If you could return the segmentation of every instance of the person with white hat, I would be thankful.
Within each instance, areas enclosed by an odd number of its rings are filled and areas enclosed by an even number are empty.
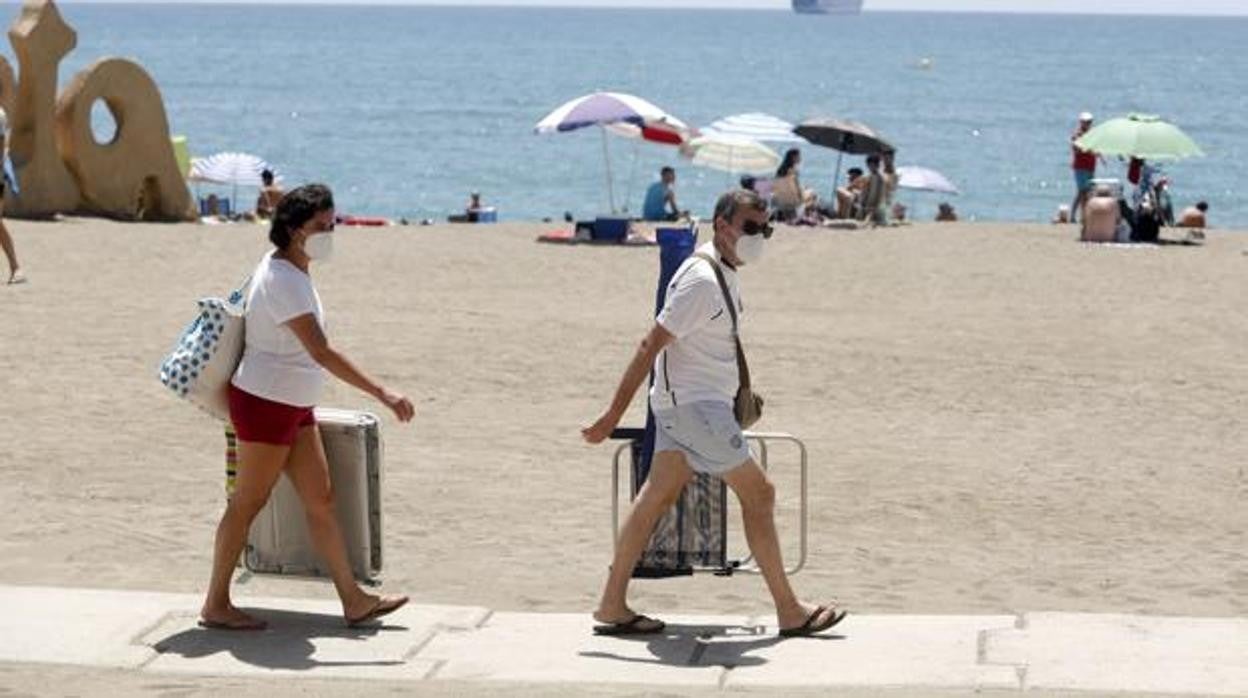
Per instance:
[[[2,107],[0,110],[0,165],[3,169],[3,177],[0,181],[0,247],[6,256],[10,269],[10,275],[8,281],[9,285],[22,283],[26,280],[18,262],[12,238],[3,222],[3,203],[6,190],[11,188],[16,191],[15,182],[11,181],[7,150],[7,134],[8,130],[7,115]]]
[[[1076,185],[1076,193],[1071,208],[1071,223],[1075,222],[1090,191],[1095,174],[1098,156],[1095,152],[1085,150],[1076,145],[1076,141],[1088,132],[1092,127],[1094,118],[1091,113],[1084,111],[1078,117],[1079,123],[1071,137],[1071,146],[1073,155],[1072,168]]]

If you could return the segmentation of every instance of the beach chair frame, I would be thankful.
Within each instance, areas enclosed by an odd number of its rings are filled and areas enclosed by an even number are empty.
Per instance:
[[[797,561],[785,569],[789,576],[803,570],[807,559],[808,543],[808,454],[806,446],[799,438],[785,432],[754,432],[746,431],[743,436],[758,447],[758,462],[765,472],[769,469],[769,442],[786,442],[795,445],[799,456],[799,552]],[[620,476],[622,459],[626,453],[631,455],[634,444],[642,438],[644,429],[617,429],[611,438],[625,441],[615,450],[612,463],[611,528],[613,547],[618,539],[620,520]],[[736,573],[759,574],[760,570],[750,554],[736,560],[726,555],[724,565],[691,565],[680,571],[674,571],[665,575],[639,575],[646,577],[669,576],[684,576],[709,573],[718,576],[730,576]]]

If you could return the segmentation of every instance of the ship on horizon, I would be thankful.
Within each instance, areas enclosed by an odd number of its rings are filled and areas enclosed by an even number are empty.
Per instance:
[[[802,14],[834,14],[838,15],[861,14],[864,0],[792,0],[792,11]]]

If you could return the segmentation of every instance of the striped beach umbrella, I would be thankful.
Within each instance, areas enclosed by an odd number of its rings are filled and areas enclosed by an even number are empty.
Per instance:
[[[753,112],[725,117],[710,124],[704,131],[713,131],[721,134],[749,139],[760,142],[793,143],[805,142],[802,138],[793,132],[794,125],[777,117],[765,113]]]
[[[692,140],[684,151],[691,157],[692,164],[735,174],[749,174],[758,175],[767,174],[775,170],[781,161],[779,155],[765,145],[755,140],[736,136],[705,132],[700,136]]]

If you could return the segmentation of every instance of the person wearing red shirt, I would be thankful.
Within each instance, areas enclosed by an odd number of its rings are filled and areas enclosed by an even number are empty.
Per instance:
[[[1084,150],[1078,147],[1075,142],[1089,131],[1093,124],[1093,114],[1086,112],[1079,114],[1079,124],[1071,137],[1071,145],[1073,156],[1072,165],[1077,191],[1071,207],[1072,224],[1082,209],[1084,203],[1088,196],[1095,173],[1098,157],[1095,152]]]

